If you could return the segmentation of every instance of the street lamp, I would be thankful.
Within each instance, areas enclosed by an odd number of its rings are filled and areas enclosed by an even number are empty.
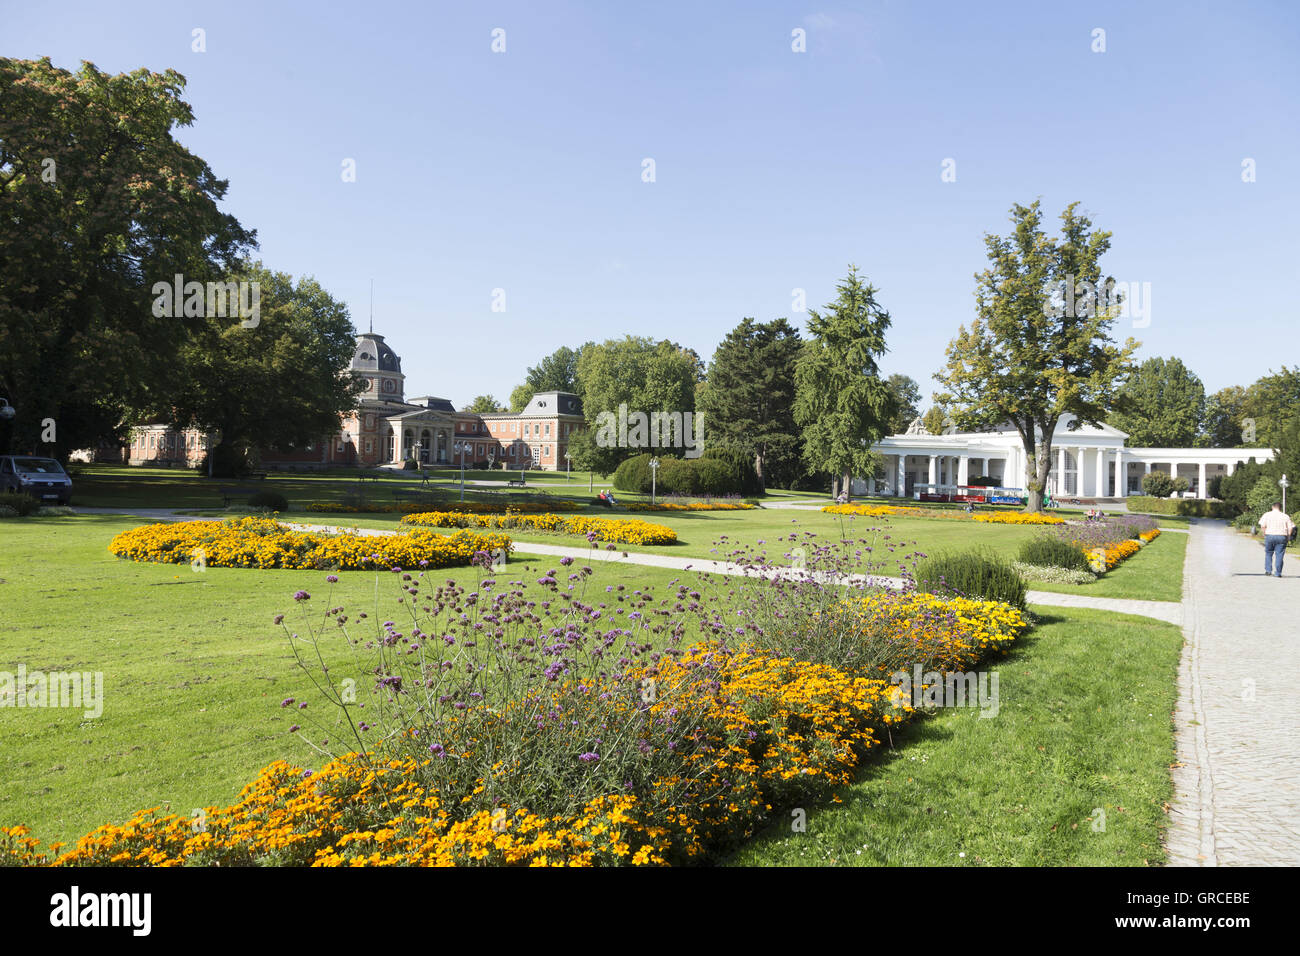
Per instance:
[[[0,397],[0,420],[7,422],[12,421],[16,415],[16,411],[6,398]],[[3,448],[5,452],[10,451],[9,446],[12,438],[7,436]]]
[[[464,459],[464,455],[469,446],[466,442],[456,442],[454,448],[460,457],[460,501],[464,502],[465,483],[464,468],[465,464]]]
[[[652,499],[651,504],[654,505],[655,501],[657,470],[660,465],[660,460],[656,457],[650,460],[649,464],[652,474]]]
[[[1285,474],[1283,474],[1278,483],[1282,490],[1282,498],[1283,512],[1286,513],[1286,490],[1289,486],[1289,482]]]
[[[566,450],[564,455],[566,462],[566,481],[571,481],[571,454]]]

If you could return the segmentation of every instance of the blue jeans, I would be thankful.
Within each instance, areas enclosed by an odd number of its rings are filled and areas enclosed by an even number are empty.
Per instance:
[[[1271,568],[1275,563],[1276,569],[1276,575],[1280,576],[1283,564],[1283,559],[1288,540],[1287,535],[1266,535],[1264,539],[1265,549],[1265,571],[1266,575],[1274,573]]]

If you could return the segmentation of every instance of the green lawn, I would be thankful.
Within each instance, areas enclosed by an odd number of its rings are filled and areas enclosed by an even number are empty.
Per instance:
[[[1182,638],[1179,628],[1151,620],[1092,611],[1037,608],[1041,623],[1008,658],[987,667],[999,673],[997,716],[982,719],[975,708],[947,709],[895,732],[893,746],[865,768],[858,781],[840,793],[843,803],[807,809],[806,832],[794,833],[787,817],[734,856],[732,865],[764,866],[925,865],[954,866],[1138,866],[1164,863],[1161,836],[1168,822],[1163,807],[1174,795],[1168,767],[1175,759],[1172,715]]]
[[[401,620],[396,575],[341,571],[339,585],[326,585],[324,572],[211,568],[198,574],[187,566],[126,562],[106,551],[111,535],[140,523],[139,519],[99,516],[0,520],[0,671],[87,671],[104,673],[104,713],[98,719],[84,719],[82,710],[8,707],[0,710],[0,825],[27,823],[43,841],[74,838],[104,822],[121,822],[136,810],[168,803],[180,810],[230,803],[263,766],[280,757],[315,766],[319,758],[286,729],[295,721],[307,726],[302,714],[278,706],[287,697],[313,700],[312,713],[323,718],[326,710],[290,654],[287,638],[271,619],[276,612],[289,612],[289,624],[296,622],[293,592],[307,589],[316,613],[333,604],[367,611],[374,620]],[[605,586],[654,587],[658,593],[681,574],[658,569],[597,564],[588,586],[589,600],[603,600]],[[433,580],[474,580],[473,569],[430,571]],[[330,661],[334,678],[358,673],[341,654]],[[509,572],[523,575],[530,562],[522,556],[511,560]],[[556,567],[554,558],[531,563],[535,570]]]
[[[177,811],[229,803],[262,767],[278,757],[316,767],[320,758],[287,729],[295,721],[319,735],[334,733],[334,718],[292,659],[287,639],[270,618],[285,611],[296,630],[305,606],[318,615],[331,604],[368,612],[374,620],[401,620],[396,575],[345,571],[331,588],[318,571],[260,571],[124,562],[107,553],[108,538],[139,519],[100,515],[0,521],[0,670],[101,671],[105,682],[104,714],[87,720],[78,709],[4,708],[0,768],[0,825],[29,824],[42,842],[73,839],[102,823],[123,821],[138,809],[168,804]],[[895,736],[906,747],[876,765],[846,795],[848,807],[809,811],[810,830],[796,844],[768,835],[738,857],[739,863],[946,862],[954,846],[972,862],[1139,862],[1150,857],[1155,821],[1149,809],[1167,797],[1174,664],[1180,644],[1177,629],[1140,619],[1052,609],[1014,657],[1000,663],[1002,706],[999,718],[983,721],[968,713],[943,713]],[[639,566],[595,564],[587,596],[602,601],[606,587],[653,588],[661,594],[679,577],[725,601],[731,578],[700,585],[696,576]],[[1089,842],[1059,831],[1097,807],[1107,807],[1110,837]],[[368,685],[362,669],[339,652],[326,655],[333,679],[357,675],[359,689]],[[520,576],[555,566],[555,560],[518,556],[509,567]],[[321,729],[279,703],[287,696],[310,701],[309,712],[328,724]],[[432,579],[474,580],[474,570],[431,571]],[[295,609],[292,593],[308,589],[314,601]],[[1150,558],[1166,535],[1131,561]],[[927,523],[950,528],[970,526],[932,520]],[[988,526],[995,534],[1026,529]]]
[[[1034,590],[1062,593],[1074,593],[1100,597],[1180,602],[1182,598],[1182,576],[1189,535],[1175,532],[1163,533],[1139,552],[1124,561],[1091,584],[1077,586],[1029,581],[1029,587]]]

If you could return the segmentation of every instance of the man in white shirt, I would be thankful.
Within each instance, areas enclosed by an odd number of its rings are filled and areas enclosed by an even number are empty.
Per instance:
[[[1271,510],[1265,513],[1258,522],[1264,534],[1265,552],[1265,574],[1281,577],[1284,553],[1294,526],[1290,518],[1283,510],[1280,502],[1274,502]],[[1275,563],[1276,571],[1271,570]]]

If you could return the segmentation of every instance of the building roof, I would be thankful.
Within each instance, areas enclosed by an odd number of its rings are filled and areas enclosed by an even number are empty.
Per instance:
[[[351,366],[352,371],[366,372],[386,371],[401,374],[400,358],[384,341],[384,336],[371,332],[357,335],[357,343]]]

